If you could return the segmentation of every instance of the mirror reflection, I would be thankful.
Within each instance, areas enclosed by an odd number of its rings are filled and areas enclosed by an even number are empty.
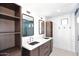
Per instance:
[[[23,29],[22,28],[23,32],[23,36],[30,36],[34,35],[34,18],[31,16],[24,14],[23,15],[23,24],[22,22],[23,26],[22,25]]]

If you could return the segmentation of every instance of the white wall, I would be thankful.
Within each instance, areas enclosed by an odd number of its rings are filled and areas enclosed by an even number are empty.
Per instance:
[[[70,14],[66,14],[61,16],[55,17],[51,19],[53,22],[53,43],[54,47],[60,48],[66,50],[70,51],[75,52],[75,18],[74,13],[68,13]],[[68,18],[68,23],[65,27],[65,30],[64,27],[61,23],[61,20],[64,18]],[[70,28],[71,26],[71,30]]]

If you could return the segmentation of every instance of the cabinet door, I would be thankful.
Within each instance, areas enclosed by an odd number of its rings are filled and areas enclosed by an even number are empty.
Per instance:
[[[48,56],[50,53],[50,41],[48,41],[48,42],[40,46],[40,56]]]
[[[13,47],[15,46],[14,42],[15,40],[14,39],[14,35],[8,34],[0,34],[0,50],[2,50]]]
[[[53,28],[52,30],[53,23],[49,21],[47,21],[46,24],[46,37],[52,37],[53,35],[52,36]]]
[[[39,51],[38,50],[40,49],[37,48],[35,49],[31,51],[30,50],[30,55],[33,56],[39,56]]]

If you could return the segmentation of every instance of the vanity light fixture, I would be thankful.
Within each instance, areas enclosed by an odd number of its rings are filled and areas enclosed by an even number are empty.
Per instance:
[[[29,14],[30,14],[30,11],[25,11]]]

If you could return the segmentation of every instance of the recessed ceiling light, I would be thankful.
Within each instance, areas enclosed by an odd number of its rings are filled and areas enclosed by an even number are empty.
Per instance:
[[[58,9],[57,12],[61,12],[62,11]]]

